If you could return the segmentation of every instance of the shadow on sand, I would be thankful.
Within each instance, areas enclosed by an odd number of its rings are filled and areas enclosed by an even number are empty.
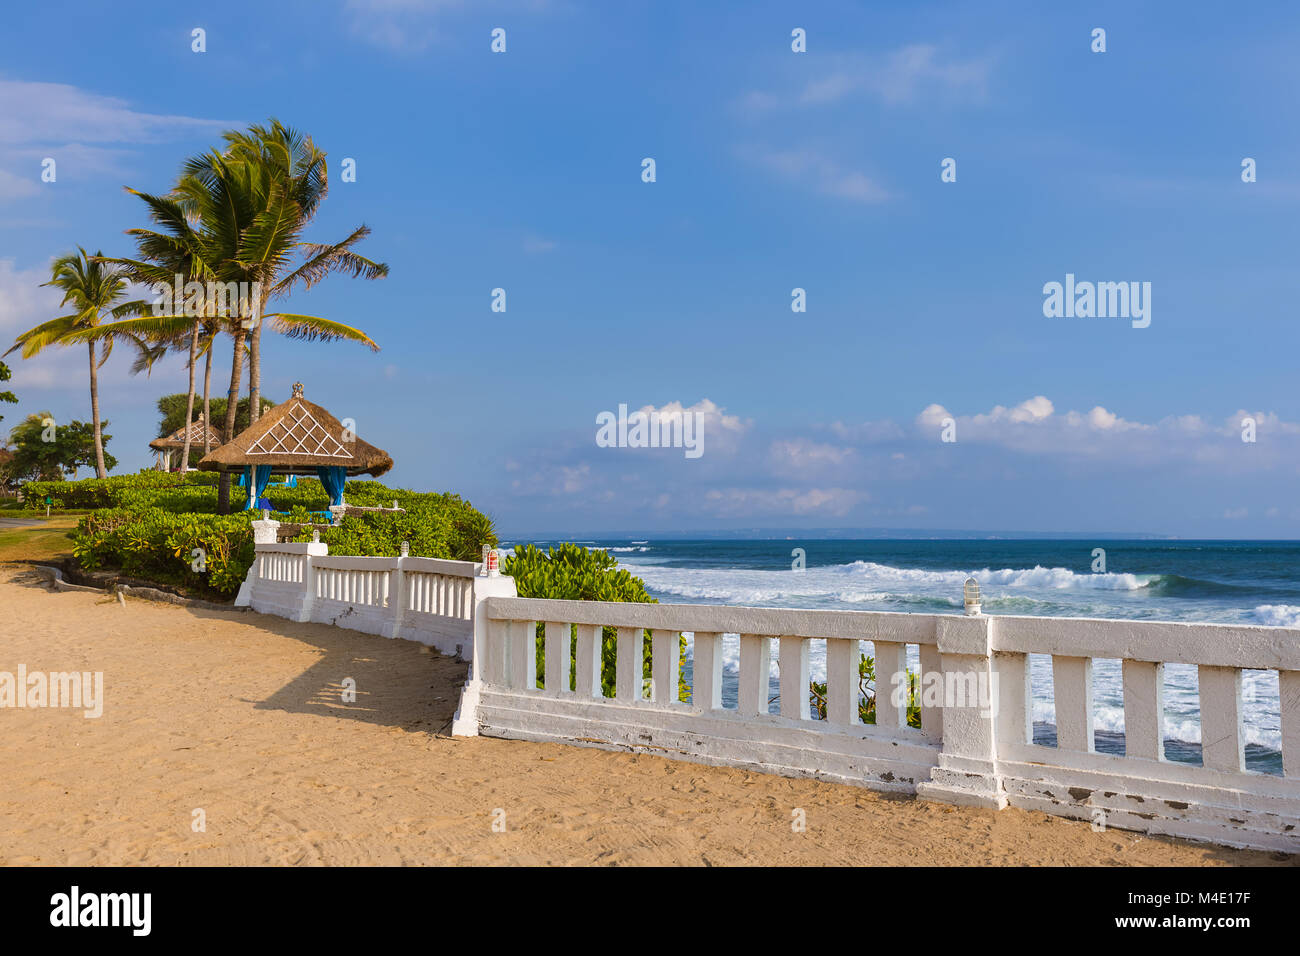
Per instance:
[[[459,701],[460,691],[468,673],[468,665],[415,642],[391,639],[324,624],[291,622],[279,617],[242,610],[218,610],[158,603],[156,607],[167,608],[201,622],[232,622],[272,637],[286,638],[316,649],[318,656],[314,663],[264,700],[242,698],[256,708],[355,720],[385,726],[437,734],[447,732]],[[22,569],[11,578],[12,584],[59,593],[36,570]],[[102,601],[115,601],[113,593],[103,592]],[[140,599],[127,597],[128,607]]]

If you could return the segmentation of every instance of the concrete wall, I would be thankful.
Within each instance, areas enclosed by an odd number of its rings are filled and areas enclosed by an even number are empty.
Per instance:
[[[1300,852],[1300,629],[1083,619],[969,616],[518,599],[511,578],[481,575],[478,564],[427,559],[330,557],[324,544],[275,544],[274,522],[254,522],[258,554],[237,602],[295,620],[312,620],[425,643],[473,662],[452,732],[656,753],[670,758],[830,780],[950,803],[999,809],[1010,805],[1114,827],[1240,846]],[[1284,776],[1245,770],[1241,683],[1242,668],[1279,672]],[[1163,753],[1163,665],[1172,662],[1194,665],[1199,673],[1203,766],[1168,762]],[[1126,755],[1097,754],[1093,734],[1092,662],[1096,657],[1123,661]],[[1033,745],[1028,654],[1052,655],[1058,746]],[[811,719],[807,654],[812,640],[826,641],[826,720]],[[740,636],[738,707],[721,706],[722,635]],[[919,648],[920,729],[907,726],[905,698],[890,691],[907,686],[907,645]],[[858,654],[875,656],[876,723],[859,721]],[[617,676],[614,697],[604,697],[600,678],[601,628],[616,628]],[[678,635],[683,632],[693,641],[694,679],[690,703],[678,702]],[[780,663],[780,713],[769,713],[768,680],[774,640]],[[536,674],[536,626],[544,623],[543,674]],[[652,643],[652,678],[642,679],[642,641]]]

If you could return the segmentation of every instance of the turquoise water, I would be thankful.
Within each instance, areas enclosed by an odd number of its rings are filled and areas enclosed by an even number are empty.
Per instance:
[[[1300,626],[1300,542],[1091,540],[840,540],[790,538],[786,540],[588,540],[581,543],[610,550],[662,602],[951,613],[961,613],[963,580],[972,574],[979,580],[986,614],[1095,617]],[[1243,677],[1248,767],[1281,772],[1277,674],[1249,670]],[[1199,763],[1200,730],[1195,667],[1167,665],[1165,733],[1170,759]],[[1119,661],[1094,662],[1094,692],[1098,750],[1123,753],[1123,704]],[[1031,654],[1036,740],[1052,742],[1055,734],[1050,657]],[[725,641],[724,700],[734,701],[738,641]],[[824,651],[814,644],[813,678],[824,678]],[[796,548],[803,550],[803,570],[794,570]],[[1104,570],[1093,551],[1104,550]]]

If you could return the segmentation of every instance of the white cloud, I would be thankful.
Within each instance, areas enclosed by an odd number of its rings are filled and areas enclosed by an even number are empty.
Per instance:
[[[886,106],[899,107],[922,102],[983,101],[987,96],[994,61],[990,56],[962,59],[946,56],[934,44],[912,44],[883,55],[830,55],[823,58],[830,71],[804,83],[798,93],[790,94],[750,91],[739,100],[742,111],[760,113],[782,108],[825,106],[856,97],[873,99]]]
[[[228,128],[229,123],[171,114],[155,114],[136,111],[124,100],[88,92],[71,85],[56,83],[0,80],[0,144],[97,143],[138,143],[159,141],[183,133],[206,132]]]
[[[0,169],[0,202],[34,196],[39,192],[39,166],[33,166],[29,176],[22,176]]]
[[[524,251],[529,254],[541,254],[553,251],[557,248],[557,244],[554,240],[549,240],[533,236],[525,237],[523,244]]]
[[[49,157],[55,159],[58,182],[91,176],[120,175],[127,169],[130,150],[122,147],[160,142],[170,138],[198,133],[215,133],[236,124],[230,122],[137,111],[123,100],[86,91],[67,84],[0,79],[0,146],[4,146],[5,168],[0,170],[0,202],[29,198],[41,192],[42,159]]]
[[[862,171],[847,169],[818,150],[808,148],[800,150],[781,150],[747,149],[742,151],[743,155],[754,158],[762,166],[791,182],[803,185],[821,194],[854,202],[875,203],[887,201],[890,197],[889,192]]]
[[[856,451],[851,448],[816,442],[805,438],[794,439],[776,440],[769,445],[769,459],[776,470],[783,472],[793,472],[814,471],[843,466],[856,458]]]
[[[349,15],[349,26],[353,34],[373,44],[401,53],[416,53],[425,49],[438,38],[441,22],[463,11],[512,13],[523,12],[543,12],[551,6],[549,0],[477,0],[472,5],[463,0],[347,0],[345,7]]]
[[[734,450],[736,441],[753,423],[741,420],[738,416],[725,414],[725,409],[710,400],[705,398],[690,406],[685,406],[679,401],[671,401],[657,407],[650,403],[636,410],[647,416],[656,412],[660,421],[675,421],[685,414],[700,414],[705,454],[713,454],[720,450],[725,451]]]
[[[805,489],[785,488],[770,490],[762,489],[728,488],[709,490],[704,499],[707,510],[718,517],[746,517],[798,515],[842,516],[868,497],[864,491],[841,488],[809,488]]]
[[[1060,414],[1049,399],[1039,394],[1013,407],[995,406],[989,411],[966,416],[954,414],[938,403],[926,407],[914,419],[918,437],[934,442],[945,417],[955,420],[957,441],[993,445],[1032,455],[1066,459],[1084,457],[1130,465],[1149,464],[1171,460],[1184,460],[1207,466],[1216,464],[1234,470],[1248,470],[1293,461],[1300,450],[1300,423],[1284,421],[1274,412],[1240,410],[1215,425],[1194,414],[1171,415],[1149,423],[1127,419],[1099,404],[1086,412],[1070,410]],[[1256,443],[1241,442],[1244,417],[1255,419]]]

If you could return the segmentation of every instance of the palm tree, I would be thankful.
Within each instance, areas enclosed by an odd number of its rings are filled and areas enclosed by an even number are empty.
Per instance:
[[[123,268],[133,281],[156,286],[171,286],[174,279],[202,282],[212,276],[212,268],[205,258],[206,248],[202,236],[191,225],[182,206],[175,198],[151,195],[128,187],[127,191],[140,198],[148,205],[150,217],[163,231],[139,228],[127,230],[127,234],[135,237],[141,259],[113,259],[105,260]],[[152,315],[122,321],[84,334],[88,336],[142,338],[154,347],[150,353],[142,355],[133,371],[152,364],[164,352],[177,349],[188,339],[188,379],[186,426],[180,469],[182,475],[188,470],[190,455],[189,425],[192,421],[195,396],[195,369],[204,322],[225,319],[217,315],[214,305],[205,296],[193,314],[178,301],[172,300],[170,309],[163,310],[155,306]]]
[[[371,233],[367,226],[361,225],[340,242],[328,244],[308,243],[299,238],[328,193],[327,157],[310,138],[273,119],[266,125],[252,125],[247,132],[230,131],[223,135],[228,144],[223,157],[243,164],[255,172],[244,180],[253,190],[252,205],[259,213],[237,260],[244,281],[258,284],[264,293],[255,304],[258,311],[250,320],[250,413],[252,422],[260,416],[260,348],[264,318],[270,320],[274,329],[291,337],[312,340],[350,337],[335,323],[316,317],[287,313],[262,314],[267,303],[289,295],[299,282],[307,289],[334,271],[371,280],[387,276],[388,267],[354,253],[351,248]],[[186,171],[204,181],[212,174],[211,154],[192,160]],[[295,267],[293,262],[298,254],[303,258]]]
[[[208,247],[208,257],[221,281],[244,283],[253,290],[244,321],[234,330],[236,355],[249,341],[250,421],[260,417],[260,349],[262,329],[269,322],[274,331],[303,340],[355,339],[378,351],[378,346],[360,330],[316,316],[265,311],[269,302],[289,295],[298,284],[308,289],[333,271],[373,280],[387,275],[389,267],[357,255],[351,248],[370,233],[363,225],[337,244],[320,244],[303,241],[301,235],[328,191],[325,155],[306,137],[272,120],[269,126],[252,126],[247,133],[227,132],[225,152],[211,151],[188,162],[175,194],[190,217],[198,219]],[[241,381],[241,363],[233,362],[224,433],[225,441],[231,440]],[[229,476],[223,475],[218,498],[223,511],[229,504]]]
[[[138,302],[119,303],[127,291],[128,281],[125,271],[103,261],[102,252],[89,257],[83,248],[78,247],[78,254],[63,255],[52,264],[50,282],[44,284],[62,289],[64,293],[60,306],[72,305],[75,311],[43,323],[19,335],[6,355],[19,349],[24,359],[32,357],[50,346],[72,344],[82,341],[74,336],[77,332],[96,327],[107,317],[117,318],[135,313],[142,304]],[[97,340],[89,340],[90,391],[97,478],[106,478],[98,389],[98,372],[112,352],[113,340],[107,339],[100,350]]]

